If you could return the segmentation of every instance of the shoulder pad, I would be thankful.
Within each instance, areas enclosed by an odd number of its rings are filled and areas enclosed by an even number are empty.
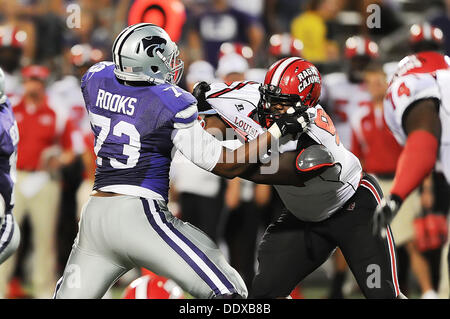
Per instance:
[[[109,67],[112,73],[114,68],[114,63],[109,61],[102,61],[100,62],[99,62],[90,67],[88,70],[83,76],[81,80],[81,82],[82,84],[86,82],[99,72],[100,72]]]
[[[175,85],[167,83],[154,86],[147,87],[154,92],[159,98],[162,103],[175,114],[181,111],[190,107],[194,104],[196,105],[197,101],[193,95],[189,92]]]
[[[334,166],[335,160],[332,154],[325,146],[321,145],[311,145],[301,151],[298,155],[296,159],[296,166],[299,171],[304,172],[315,170],[325,166]]]

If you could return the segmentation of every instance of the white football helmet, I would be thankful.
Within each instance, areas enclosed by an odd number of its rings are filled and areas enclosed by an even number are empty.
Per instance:
[[[177,46],[163,29],[153,24],[147,23],[139,23],[125,28],[117,37],[114,42],[112,50],[115,67],[114,73],[119,79],[127,81],[146,81],[152,83],[159,84],[166,83],[177,84],[181,77],[184,68],[184,64],[178,57],[179,51]]]

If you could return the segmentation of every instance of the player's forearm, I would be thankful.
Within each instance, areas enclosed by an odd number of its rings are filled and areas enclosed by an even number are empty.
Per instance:
[[[305,186],[304,183],[313,178],[323,173],[323,168],[316,169],[305,172],[299,170],[296,165],[296,160],[299,152],[290,152],[286,152],[282,154],[273,154],[270,161],[253,170],[250,170],[240,176],[240,177],[258,184],[279,185],[288,185],[301,187]]]
[[[250,142],[245,144],[233,151],[227,151],[224,147],[221,154],[220,159],[212,171],[214,173],[223,177],[232,178],[243,176],[261,165],[261,157],[269,151],[272,140],[272,133],[266,132]]]
[[[220,141],[207,132],[197,123],[191,127],[178,130],[174,133],[173,142],[176,148],[187,158],[200,167],[217,175],[229,178],[234,178],[255,167],[260,165],[259,157],[267,153],[272,141],[272,133],[267,133],[263,134],[256,139],[243,145],[234,151],[227,151]]]
[[[273,173],[263,173],[259,167],[253,170],[250,170],[242,174],[240,177],[258,184],[275,185],[283,185],[300,186],[298,187],[304,186],[304,181],[300,178],[293,172],[290,174],[286,172],[282,172],[278,171]]]

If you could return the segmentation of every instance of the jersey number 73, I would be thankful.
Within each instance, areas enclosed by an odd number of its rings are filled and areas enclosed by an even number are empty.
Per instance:
[[[96,142],[94,148],[95,153],[97,156],[97,165],[102,166],[102,158],[98,156],[104,142],[112,135],[120,138],[123,134],[129,136],[129,143],[123,145],[122,154],[127,156],[127,160],[126,163],[120,162],[115,158],[109,157],[110,164],[113,168],[120,169],[126,169],[135,167],[139,160],[141,144],[140,141],[140,135],[135,126],[125,121],[119,121],[111,130],[111,119],[91,112],[89,112],[92,125],[99,127],[101,130],[96,138]]]

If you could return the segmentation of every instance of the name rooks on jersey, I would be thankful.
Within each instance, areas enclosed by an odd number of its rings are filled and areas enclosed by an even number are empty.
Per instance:
[[[298,89],[299,91],[303,91],[306,87],[313,83],[320,83],[320,77],[317,69],[311,67],[304,70],[297,75],[299,80],[299,84]]]
[[[117,94],[113,94],[105,90],[99,89],[96,102],[96,106],[112,112],[120,113],[131,116],[134,114],[135,108],[135,104],[137,101],[137,99]]]

